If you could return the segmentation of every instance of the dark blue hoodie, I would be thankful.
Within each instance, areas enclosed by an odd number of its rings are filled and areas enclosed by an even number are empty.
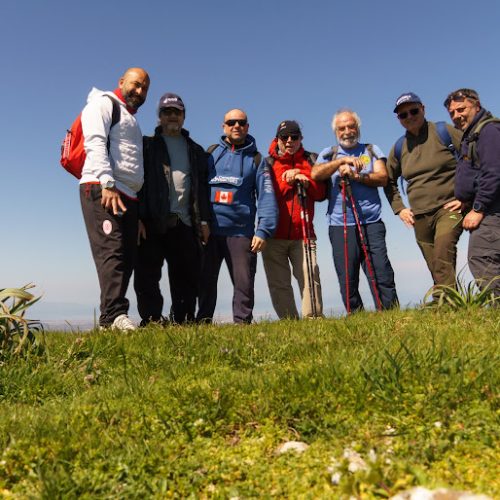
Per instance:
[[[455,181],[455,197],[464,202],[476,202],[482,205],[483,209],[486,213],[500,213],[500,123],[487,123],[479,134],[476,145],[476,150],[479,161],[475,163],[473,158],[468,158],[469,142],[473,135],[474,129],[479,122],[492,116],[482,107],[471,124],[464,132],[460,150],[460,158],[457,165]]]
[[[255,139],[248,134],[245,144],[237,149],[225,141],[225,136],[222,136],[218,146],[208,157],[208,177],[210,188],[210,198],[212,209],[212,219],[211,232],[216,235],[253,237],[254,234],[263,239],[272,237],[277,225],[278,212],[269,168],[263,158],[258,166],[254,163],[257,151]],[[257,213],[257,228],[255,228],[255,217]]]

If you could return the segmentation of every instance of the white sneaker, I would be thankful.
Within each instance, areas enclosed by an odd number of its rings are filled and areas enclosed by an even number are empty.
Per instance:
[[[112,329],[122,330],[123,331],[130,330],[134,330],[137,328],[136,326],[130,319],[127,314],[122,314],[117,317],[116,317],[111,326]]]

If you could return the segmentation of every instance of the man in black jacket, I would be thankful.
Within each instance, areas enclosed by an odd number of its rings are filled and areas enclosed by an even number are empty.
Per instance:
[[[462,224],[465,230],[470,231],[468,254],[468,261],[471,272],[480,288],[490,290],[494,295],[496,300],[500,301],[500,120],[494,117],[482,107],[478,93],[474,89],[461,88],[449,94],[444,103],[455,126],[464,132],[460,149],[460,153],[455,180],[455,197],[463,203],[463,208],[466,213]]]
[[[207,176],[207,156],[203,149],[189,137],[188,131],[183,128],[185,117],[185,105],[177,94],[167,93],[161,97],[158,108],[159,124],[153,137],[144,137],[144,185],[139,195],[139,249],[134,279],[134,284],[142,327],[151,321],[162,322],[163,299],[159,285],[163,260],[167,260],[171,298],[170,321],[180,324],[194,320],[200,264],[200,243],[206,244],[209,236],[209,206]]]

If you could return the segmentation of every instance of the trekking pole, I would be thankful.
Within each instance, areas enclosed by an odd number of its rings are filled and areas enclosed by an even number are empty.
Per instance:
[[[353,197],[351,186],[348,178],[344,175],[344,182],[345,190],[350,199],[351,203],[352,210],[355,220],[357,228],[359,233],[361,245],[364,253],[368,271],[369,279],[375,299],[377,310],[381,311],[383,309],[379,294],[375,276],[374,273],[371,258],[368,251],[365,239],[363,234],[354,196]]]
[[[346,308],[347,314],[350,314],[350,291],[349,280],[348,257],[348,246],[347,223],[347,217],[346,194],[346,183],[343,177],[341,181],[342,197],[343,223],[344,247],[344,255],[345,277]]]
[[[296,185],[300,206],[300,213],[302,230],[304,251],[306,256],[307,277],[309,288],[309,292],[313,317],[317,317],[316,292],[314,284],[314,271],[310,233],[309,220],[309,212],[307,208],[307,195],[306,190],[300,181],[297,181]]]

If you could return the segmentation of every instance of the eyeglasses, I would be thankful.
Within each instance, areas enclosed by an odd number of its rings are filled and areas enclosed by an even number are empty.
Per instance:
[[[300,135],[296,134],[291,134],[287,135],[280,135],[279,138],[281,140],[286,143],[289,138],[293,141],[298,141],[296,140],[300,139]]]
[[[409,115],[414,116],[418,115],[420,112],[420,108],[413,108],[409,110],[404,112],[398,113],[397,116],[400,120],[405,120]]]
[[[167,114],[165,115],[173,114],[177,116],[183,115],[181,114],[183,113],[180,109],[174,108],[162,108],[160,111],[161,114]]]
[[[475,101],[479,101],[479,95],[474,90],[470,89],[460,89],[460,90],[450,93],[444,102],[444,105],[447,109],[452,101],[456,101],[461,102],[468,98]]]
[[[242,127],[246,126],[248,122],[248,120],[246,119],[229,119],[225,121],[225,125],[232,127],[238,124]]]

